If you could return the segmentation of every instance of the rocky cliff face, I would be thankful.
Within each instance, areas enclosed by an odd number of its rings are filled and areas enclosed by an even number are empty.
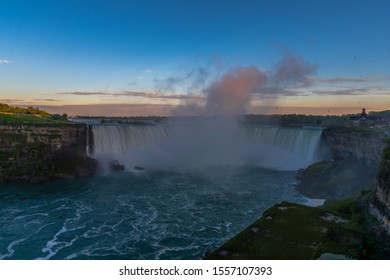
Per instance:
[[[81,125],[71,125],[44,126],[40,125],[1,125],[0,128],[1,142],[0,150],[4,150],[8,146],[14,147],[19,144],[22,139],[28,144],[35,143],[45,144],[47,150],[52,152],[58,150],[60,150],[64,147],[78,145],[86,146],[86,128]]]
[[[302,194],[314,197],[329,199],[341,199],[357,193],[366,188],[374,187],[383,151],[386,145],[385,141],[386,137],[385,133],[379,130],[364,128],[331,127],[324,130],[322,136],[330,151],[332,160],[315,163],[307,168],[298,172],[297,177],[299,181],[297,188]]]
[[[377,168],[379,165],[382,157],[382,153],[386,145],[384,140],[386,139],[386,134],[379,130],[375,130],[360,128],[332,127],[324,130],[323,132],[323,136],[328,145],[334,159],[356,160],[361,161],[364,166]]]
[[[60,125],[0,125],[0,182],[15,181],[41,182],[57,178],[66,178],[89,175],[95,172],[97,166],[95,160],[88,158],[85,151],[87,135],[87,127],[83,125],[69,124],[62,124]]]
[[[377,185],[375,193],[371,202],[370,208],[370,212],[379,220],[386,231],[390,234],[390,143],[384,151],[381,164],[379,170],[377,177]]]

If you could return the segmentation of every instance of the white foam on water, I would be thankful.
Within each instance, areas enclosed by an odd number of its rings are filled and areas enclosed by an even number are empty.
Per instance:
[[[81,218],[83,213],[89,212],[93,209],[82,205],[78,205],[80,206],[76,209],[75,218],[68,218],[63,222],[62,226],[46,244],[41,250],[42,253],[47,253],[47,256],[36,258],[39,259],[49,259],[55,256],[61,250],[68,247],[72,246],[75,241],[78,240],[78,236],[69,241],[60,241],[60,236],[66,233],[86,228],[86,224],[84,223],[78,224]],[[64,207],[64,205],[61,205],[60,208]],[[58,211],[58,208],[54,209]]]
[[[28,237],[12,241],[7,247],[7,253],[2,255],[0,255],[0,260],[11,257],[14,255],[15,251],[14,247],[18,246],[19,245],[23,242],[29,238],[26,238]]]

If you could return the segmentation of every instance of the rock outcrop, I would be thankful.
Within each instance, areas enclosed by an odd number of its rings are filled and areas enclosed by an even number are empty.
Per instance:
[[[385,140],[387,136],[385,133],[379,130],[370,129],[366,128],[331,127],[323,130],[323,136],[330,149],[333,159],[357,160],[362,162],[362,164],[368,167],[378,167],[382,157],[382,153],[386,145]]]
[[[330,152],[331,160],[315,163],[305,169],[298,172],[297,177],[299,181],[297,188],[301,193],[308,196],[336,200],[344,198],[357,193],[363,189],[370,188],[374,186],[383,151],[386,145],[386,135],[382,130],[356,127],[331,127],[323,130],[322,136]]]
[[[376,190],[370,205],[370,212],[380,221],[382,225],[390,236],[390,143],[384,151],[381,164],[379,170],[377,177],[377,185]]]
[[[96,161],[86,156],[86,142],[88,130],[85,125],[73,124],[43,125],[36,125],[0,125],[0,182],[25,181],[35,183],[49,181],[58,178],[69,178],[92,175],[98,167]]]

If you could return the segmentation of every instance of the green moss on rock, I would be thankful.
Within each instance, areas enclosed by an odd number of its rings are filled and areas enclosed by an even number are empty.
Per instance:
[[[346,215],[338,216],[334,211],[336,206],[324,208],[325,209],[300,205],[287,202],[283,202],[272,207],[265,212],[261,218],[209,255],[204,259],[286,259],[290,260],[297,259],[316,259],[325,253],[342,254],[354,259],[362,258],[364,254],[364,238],[362,229],[354,220],[355,213],[343,213]],[[346,202],[350,207],[352,203]]]

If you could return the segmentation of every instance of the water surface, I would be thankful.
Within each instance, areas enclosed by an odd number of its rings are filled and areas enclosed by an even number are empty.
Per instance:
[[[260,217],[265,210],[274,204],[284,200],[300,203],[308,203],[307,199],[294,190],[295,171],[278,171],[251,166],[237,167],[223,167],[211,167],[179,173],[163,171],[127,172],[81,179],[58,181],[40,185],[16,184],[5,184],[0,186],[0,259],[200,259],[207,252],[213,250]]]

